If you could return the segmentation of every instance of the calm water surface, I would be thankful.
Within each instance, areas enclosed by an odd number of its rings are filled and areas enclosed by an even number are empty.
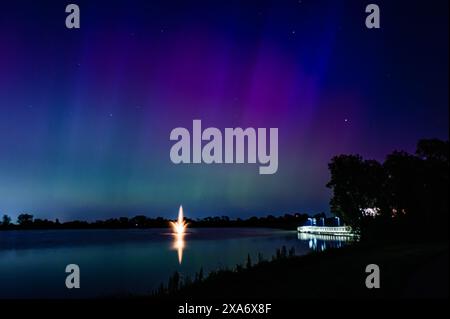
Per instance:
[[[297,255],[303,255],[315,250],[321,250],[331,247],[340,247],[346,243],[344,238],[325,236],[300,235],[295,231],[288,231],[268,229],[219,228],[206,228],[202,229],[189,229],[183,239],[174,237],[168,229],[122,230],[54,230],[32,231],[0,231],[0,298],[76,298],[110,296],[131,293],[138,294],[150,293],[162,283],[166,283],[170,275],[177,271],[183,276],[192,276],[202,268],[205,273],[219,268],[232,267],[246,262],[248,253],[255,262],[260,252],[266,260],[275,254],[276,249],[284,246],[288,248],[294,247]],[[65,287],[65,267],[69,264],[76,264],[80,266],[81,280],[81,288],[69,290]]]

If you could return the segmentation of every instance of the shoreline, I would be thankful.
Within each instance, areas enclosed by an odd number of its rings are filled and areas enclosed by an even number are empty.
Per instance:
[[[151,298],[165,300],[190,298],[195,299],[221,300],[235,298],[273,299],[274,295],[279,299],[298,299],[321,298],[339,299],[354,298],[360,299],[383,298],[448,298],[448,242],[438,241],[436,242],[408,243],[393,242],[389,243],[359,243],[337,249],[330,249],[301,256],[297,256],[265,261],[252,267],[239,270],[225,270],[210,274],[202,282],[195,282],[168,293],[158,293]],[[381,289],[367,289],[365,285],[366,276],[365,267],[370,264],[378,264],[381,270]]]
[[[171,229],[169,225],[165,227],[161,226],[147,227],[109,227],[111,228],[103,227],[78,227],[80,228],[72,227],[74,228],[68,227],[42,228],[16,228],[0,229],[0,232],[5,231],[5,232],[10,231],[32,231],[55,230],[61,231],[68,230],[134,230],[157,229]],[[270,229],[275,229],[289,231],[299,233],[295,228],[286,228],[274,226],[269,226],[265,225],[261,226],[249,226],[245,225],[239,226],[234,225],[226,226],[221,225],[219,226],[210,225],[206,226],[190,226],[189,229],[198,229],[213,228],[211,229],[220,228],[234,228],[265,229],[263,228]]]

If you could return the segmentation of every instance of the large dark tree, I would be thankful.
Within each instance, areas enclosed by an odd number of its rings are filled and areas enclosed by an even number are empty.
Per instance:
[[[333,192],[331,207],[332,212],[357,229],[371,232],[370,236],[391,235],[416,237],[442,234],[446,235],[448,231],[448,220],[449,208],[448,193],[449,171],[449,143],[435,139],[419,141],[415,155],[397,151],[390,154],[382,165],[375,161],[367,161],[356,155],[341,155],[333,158],[329,165],[331,179],[327,186],[331,188]],[[367,208],[372,209],[376,214],[364,214]]]
[[[430,140],[423,140],[419,142],[416,153],[423,161],[423,167],[422,182],[424,186],[424,192],[423,197],[426,210],[429,214],[428,222],[433,224],[447,227],[448,223],[449,207],[449,172],[450,168],[449,155],[449,142],[432,139]]]
[[[341,155],[333,158],[329,166],[331,175],[331,179],[327,186],[333,190],[333,196],[330,203],[332,212],[341,218],[356,229],[360,228],[363,216],[363,212],[367,209],[379,207],[380,197],[382,186],[385,178],[383,169],[380,163],[372,160],[364,161],[360,155]]]
[[[419,157],[403,152],[395,152],[387,156],[383,166],[388,178],[384,190],[386,202],[386,206],[383,214],[394,217],[400,217],[408,215],[408,217],[423,215],[427,208],[424,205],[424,197],[425,187],[423,179],[424,173],[424,163]]]

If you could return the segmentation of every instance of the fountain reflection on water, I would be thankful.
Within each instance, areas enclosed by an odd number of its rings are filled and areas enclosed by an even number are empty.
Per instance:
[[[173,249],[177,250],[179,264],[183,263],[182,262],[183,254],[183,250],[185,247],[185,242],[184,238],[185,234],[183,233],[174,233],[173,236],[174,236]]]

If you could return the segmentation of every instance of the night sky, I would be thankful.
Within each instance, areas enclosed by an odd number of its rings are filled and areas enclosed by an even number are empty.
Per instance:
[[[16,217],[18,213],[27,212],[41,218],[90,219],[138,215],[174,217],[182,203],[187,218],[220,215],[239,217],[296,212],[329,212],[330,192],[325,186],[329,178],[327,164],[334,155],[358,153],[367,158],[381,160],[395,148],[413,152],[418,138],[448,138],[448,1],[323,1],[319,0],[267,1],[91,1],[19,1],[2,1],[0,9],[0,213]],[[181,126],[191,129],[193,119],[201,119],[203,127],[279,127],[279,169],[275,175],[259,175],[257,164],[223,165],[174,165],[169,158],[171,129]],[[367,29],[365,25],[365,5],[374,2],[381,7],[381,30]],[[65,5],[77,3],[81,10],[81,30],[68,30],[65,26]]]

